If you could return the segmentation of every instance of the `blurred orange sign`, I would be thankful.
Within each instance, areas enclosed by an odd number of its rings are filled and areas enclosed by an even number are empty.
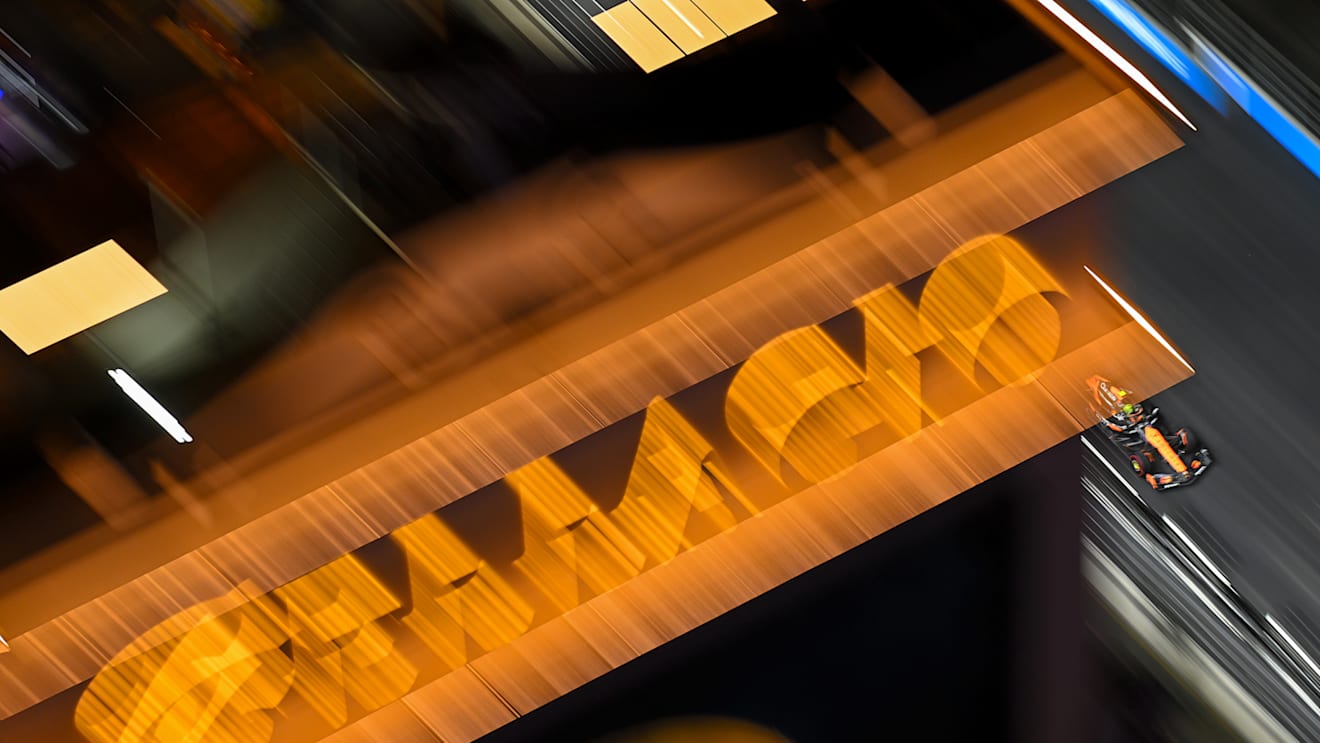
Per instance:
[[[592,493],[553,458],[543,458],[509,475],[497,486],[516,497],[516,519],[494,499],[472,500],[492,529],[508,529],[521,520],[517,557],[499,562],[452,523],[445,508],[267,594],[243,590],[179,613],[122,650],[89,684],[76,704],[75,727],[94,743],[305,740],[312,729],[327,734],[553,619],[723,532],[810,485],[836,477],[868,455],[915,434],[942,414],[922,385],[924,365],[939,364],[981,393],[1028,379],[1055,358],[1063,338],[1056,302],[1065,295],[1061,286],[1016,240],[995,235],[971,241],[946,258],[927,279],[916,303],[897,286],[885,287],[853,303],[862,326],[862,353],[850,353],[821,325],[790,331],[758,350],[728,378],[721,410],[712,411],[726,423],[728,438],[717,446],[671,400],[656,398],[644,412],[622,492]],[[751,487],[725,463],[740,458],[771,486]]]

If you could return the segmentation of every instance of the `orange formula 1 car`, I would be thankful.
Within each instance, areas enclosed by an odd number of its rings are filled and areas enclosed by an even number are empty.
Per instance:
[[[1157,490],[1166,490],[1195,482],[1209,467],[1213,461],[1207,449],[1199,447],[1190,430],[1182,428],[1171,435],[1159,428],[1159,407],[1147,408],[1128,391],[1099,376],[1092,376],[1087,382],[1093,396],[1092,409],[1100,423],[1100,427],[1112,441],[1127,451],[1130,464],[1136,474]]]

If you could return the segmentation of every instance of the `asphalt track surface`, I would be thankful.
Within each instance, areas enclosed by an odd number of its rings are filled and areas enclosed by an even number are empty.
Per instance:
[[[1261,613],[1246,604],[1189,543],[1190,539],[1173,518],[1156,512],[1147,493],[1127,488],[1115,471],[1093,456],[1104,447],[1103,437],[1089,432],[1082,465],[1082,484],[1087,496],[1083,508],[1083,545],[1096,566],[1108,563],[1125,575],[1153,613],[1149,615],[1171,647],[1199,646],[1201,661],[1192,662],[1193,671],[1184,666],[1181,672],[1195,674],[1175,684],[1179,688],[1198,687],[1192,698],[1207,694],[1207,683],[1217,677],[1234,679],[1209,697],[1201,697],[1203,723],[1219,715],[1247,740],[1297,739],[1314,740],[1320,737],[1320,709],[1315,675],[1290,646],[1291,634],[1284,638]],[[1221,694],[1227,688],[1229,701]]]
[[[1144,312],[1196,369],[1197,375],[1155,398],[1168,424],[1190,426],[1216,457],[1215,469],[1193,486],[1157,494],[1131,476],[1131,482],[1157,511],[1174,519],[1253,607],[1276,618],[1314,658],[1320,653],[1320,393],[1320,183],[1237,108],[1222,116],[1172,81],[1110,26],[1094,23],[1101,33],[1169,92],[1197,126],[1199,131],[1180,130],[1188,146],[1018,231],[1027,244],[1073,244],[1099,274]],[[1111,459],[1126,477],[1124,456],[1111,448]]]

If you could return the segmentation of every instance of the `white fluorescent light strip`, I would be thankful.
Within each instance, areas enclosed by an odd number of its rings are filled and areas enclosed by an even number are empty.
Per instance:
[[[1194,368],[1175,350],[1171,344],[1160,335],[1149,321],[1145,318],[1128,302],[1115,291],[1088,267],[1083,266],[1089,275],[1142,327],[1179,361],[1191,371],[1195,372]]]
[[[179,443],[193,442],[193,438],[173,416],[153,397],[143,388],[123,369],[108,370],[109,375],[132,400],[149,415],[167,432]]]
[[[1054,0],[1037,0],[1040,5],[1067,26],[1123,72],[1139,86],[1192,130],[1197,131],[1196,126],[1138,69],[1096,34],[1084,25]]]

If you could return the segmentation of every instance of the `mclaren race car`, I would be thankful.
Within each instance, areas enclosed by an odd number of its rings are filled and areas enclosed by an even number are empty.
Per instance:
[[[1093,376],[1087,381],[1092,394],[1092,409],[1099,422],[1099,426],[1112,441],[1127,452],[1130,465],[1135,473],[1156,490],[1165,490],[1190,484],[1201,477],[1213,461],[1207,449],[1198,446],[1196,439],[1188,429],[1182,428],[1171,434],[1160,427],[1159,408],[1146,406],[1129,391],[1119,387],[1103,377]]]

